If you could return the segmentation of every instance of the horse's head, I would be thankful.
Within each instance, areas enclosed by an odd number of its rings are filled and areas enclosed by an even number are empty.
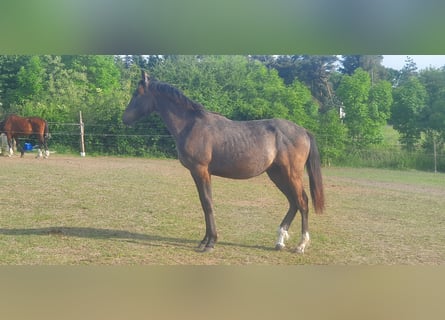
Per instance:
[[[152,93],[150,93],[149,88],[150,79],[146,72],[142,70],[142,80],[139,81],[138,87],[135,91],[123,115],[122,119],[125,125],[130,125],[141,118],[149,114],[155,110],[155,104],[156,100]]]

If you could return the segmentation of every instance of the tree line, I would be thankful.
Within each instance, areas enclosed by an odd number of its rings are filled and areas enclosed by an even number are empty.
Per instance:
[[[23,116],[40,116],[48,120],[53,135],[51,147],[61,150],[78,150],[79,138],[74,128],[68,129],[63,124],[78,122],[78,115],[81,110],[85,124],[85,140],[89,153],[139,155],[175,155],[173,141],[158,117],[149,117],[130,129],[122,124],[121,115],[137,85],[141,68],[147,70],[152,77],[177,87],[192,99],[201,103],[208,109],[235,120],[249,120],[278,117],[288,119],[309,129],[316,135],[323,161],[334,164],[350,164],[354,161],[363,161],[374,153],[388,154],[382,165],[396,167],[423,167],[418,161],[413,161],[417,154],[443,153],[445,137],[445,68],[419,70],[411,58],[407,57],[404,67],[400,71],[382,66],[383,57],[378,55],[346,55],[342,56],[290,55],[209,56],[205,55],[146,55],[108,56],[100,55],[0,55],[0,118],[14,112]],[[400,146],[390,146],[384,138],[389,126],[395,129]],[[445,160],[439,164],[445,171]]]

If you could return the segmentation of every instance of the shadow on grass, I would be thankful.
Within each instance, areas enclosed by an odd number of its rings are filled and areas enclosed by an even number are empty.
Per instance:
[[[24,228],[10,229],[0,228],[0,235],[22,236],[20,235],[61,236],[97,239],[118,239],[130,242],[138,242],[146,245],[159,246],[164,246],[167,244],[176,246],[180,246],[192,248],[199,243],[198,239],[194,240],[182,238],[178,238],[153,235],[131,232],[123,230],[111,229],[104,229],[84,227],[48,227],[44,228]],[[270,251],[274,250],[275,248],[258,245],[251,245],[220,241],[217,245],[240,247]]]

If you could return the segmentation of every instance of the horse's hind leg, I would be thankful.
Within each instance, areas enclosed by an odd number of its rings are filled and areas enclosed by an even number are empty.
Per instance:
[[[304,190],[303,183],[303,174],[304,170],[301,170],[294,173],[291,177],[291,185],[296,201],[298,208],[301,214],[301,239],[298,245],[294,250],[298,253],[304,253],[305,248],[309,246],[310,240],[308,224],[308,214],[309,210],[308,205],[308,196]]]
[[[49,154],[49,151],[47,145],[46,139],[42,136],[40,137],[39,138],[39,146],[38,153],[36,157],[36,158],[40,158],[43,156],[45,159],[48,158]],[[42,150],[42,146],[45,153],[43,155]]]
[[[275,249],[280,250],[284,249],[285,245],[285,240],[289,239],[288,230],[295,216],[298,209],[295,197],[289,182],[289,180],[279,167],[275,166],[267,170],[267,173],[270,178],[275,184],[281,192],[285,195],[289,202],[289,208],[287,213],[281,223],[278,230],[278,238],[276,242]]]
[[[24,149],[22,145],[16,141],[17,150],[20,151],[21,155],[20,157],[22,158],[24,157],[24,153],[25,153]]]
[[[43,155],[45,159],[49,157],[49,151],[47,141],[47,137],[46,139],[45,135],[42,135],[42,141],[41,146],[43,146],[44,151],[44,155]]]
[[[44,158],[48,158],[50,153],[49,154],[49,150],[48,148],[46,139],[45,138],[44,144],[43,144],[45,152],[44,154]]]
[[[288,174],[276,167],[268,170],[267,172],[270,178],[285,195],[289,202],[289,210],[281,223],[278,232],[278,237],[275,249],[280,250],[285,247],[284,240],[288,239],[288,230],[298,210],[300,210],[302,219],[302,234],[300,242],[295,250],[299,253],[304,253],[305,248],[309,245],[310,241],[308,226],[308,198],[303,188],[303,183],[302,172],[291,174],[293,173]]]
[[[301,186],[301,192],[300,190],[301,197],[299,201],[300,205],[299,209],[301,214],[302,222],[301,240],[295,250],[298,253],[304,253],[305,248],[309,246],[310,242],[309,230],[308,225],[308,198],[306,193]]]

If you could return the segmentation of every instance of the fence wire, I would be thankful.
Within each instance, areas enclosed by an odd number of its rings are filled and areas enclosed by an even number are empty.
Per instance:
[[[110,126],[99,124],[85,124],[84,137],[86,153],[103,154],[146,156],[151,155],[172,157],[176,156],[175,142],[172,136],[168,134],[149,134],[142,132],[116,133],[106,132]],[[436,152],[423,150],[409,152],[403,149],[403,145],[399,143],[394,143],[386,146],[373,146],[362,149],[352,149],[348,146],[346,151],[338,155],[333,159],[322,158],[324,165],[339,165],[396,168],[412,168],[424,170],[445,172],[445,153],[443,149]],[[50,149],[62,152],[78,152],[80,148],[80,123],[70,123],[48,122],[51,138],[49,143]],[[323,158],[323,140],[332,137],[317,136],[321,153]],[[20,141],[28,141],[33,139],[23,137]],[[135,129],[127,129],[130,131]]]

